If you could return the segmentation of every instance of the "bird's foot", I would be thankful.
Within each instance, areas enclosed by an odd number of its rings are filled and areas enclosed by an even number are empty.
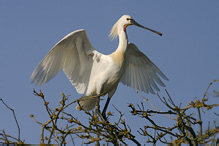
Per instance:
[[[109,123],[107,119],[106,114],[104,113],[101,114],[100,110],[96,109],[96,112],[99,116],[101,120],[107,123]]]
[[[105,112],[101,112],[103,113],[101,114],[103,118],[106,123],[109,123],[108,118],[107,120],[106,113]]]

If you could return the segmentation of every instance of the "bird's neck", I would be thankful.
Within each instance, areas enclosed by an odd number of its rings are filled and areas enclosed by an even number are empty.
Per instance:
[[[111,54],[112,57],[115,63],[121,65],[123,64],[125,57],[125,55],[128,43],[128,39],[126,34],[125,32],[121,32],[119,35],[119,44],[117,50]]]
[[[119,43],[118,47],[116,51],[118,51],[125,54],[127,47],[128,43],[128,39],[127,35],[125,31],[122,31],[119,35]]]

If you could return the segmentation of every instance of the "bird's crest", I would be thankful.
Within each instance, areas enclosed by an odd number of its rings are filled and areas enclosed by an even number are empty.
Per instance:
[[[109,36],[112,40],[116,38],[117,38],[118,34],[119,36],[119,31],[123,29],[121,28],[120,27],[130,22],[127,21],[132,18],[130,17],[132,16],[127,15],[123,15],[114,25],[112,28],[110,33]]]
[[[118,23],[120,19],[114,24],[114,25],[111,30],[111,31],[109,35],[109,39],[110,37],[112,41],[113,40],[117,38],[118,34]]]

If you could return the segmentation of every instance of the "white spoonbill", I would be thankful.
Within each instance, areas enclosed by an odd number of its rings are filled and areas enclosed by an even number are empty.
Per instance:
[[[109,102],[116,90],[119,83],[120,82],[137,90],[143,91],[147,93],[154,93],[153,89],[160,91],[156,83],[157,83],[161,86],[165,86],[163,82],[160,80],[159,76],[166,80],[169,80],[150,59],[145,54],[140,51],[135,44],[129,43],[126,31],[127,26],[131,25],[135,25],[153,32],[161,36],[163,34],[138,24],[130,15],[123,15],[114,25],[111,31],[110,35],[113,39],[119,36],[119,44],[117,50],[111,54],[107,55],[100,53],[94,49],[89,40],[85,30],[77,30],[67,35],[55,45],[36,68],[31,76],[32,82],[36,82],[36,84],[42,85],[50,80],[62,70],[63,70],[66,75],[79,94],[84,94],[80,99],[79,105],[75,108],[80,109],[80,106],[87,110],[92,110],[97,102],[99,105],[99,97],[108,94],[107,102],[102,112],[105,113]]]

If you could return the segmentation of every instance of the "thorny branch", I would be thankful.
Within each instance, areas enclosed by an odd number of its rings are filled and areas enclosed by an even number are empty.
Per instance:
[[[0,140],[2,140],[7,144],[12,143],[10,142],[14,143],[14,142],[9,140],[8,138],[10,138],[18,142],[18,144],[21,144],[25,141],[21,141],[20,138],[20,127],[16,117],[14,109],[10,108],[3,100],[1,97],[0,100],[8,109],[12,111],[13,115],[14,118],[18,129],[18,138],[16,138],[8,134],[6,134],[4,130],[0,134],[1,137],[0,138]]]
[[[168,110],[164,112],[157,108],[146,98],[141,95],[147,101],[157,110],[144,110],[144,106],[142,102],[141,105],[137,105],[137,109],[133,104],[129,104],[129,106],[132,110],[131,113],[136,116],[140,117],[147,120],[152,126],[147,125],[140,129],[139,133],[143,136],[149,137],[148,138],[147,142],[155,144],[158,140],[163,143],[167,144],[171,144],[176,143],[176,144],[185,143],[192,145],[205,144],[210,142],[212,143],[216,141],[215,136],[217,132],[216,122],[215,121],[210,129],[210,123],[207,130],[203,131],[203,127],[202,114],[200,108],[204,114],[204,108],[208,110],[218,106],[219,104],[207,104],[208,99],[206,97],[208,91],[210,87],[213,83],[217,81],[218,80],[214,80],[214,81],[210,83],[202,99],[200,100],[197,99],[195,102],[191,101],[185,108],[176,105],[167,90],[165,90],[167,94],[168,98],[162,97],[164,98],[161,98],[158,93],[157,95],[161,102],[165,105]],[[171,119],[175,120],[176,119],[176,124],[175,124],[171,127],[166,127],[162,125],[162,126],[158,124],[158,121],[153,120],[152,117],[158,115],[164,115]],[[197,109],[198,116],[199,117],[195,119],[194,114],[188,114],[191,109]],[[153,136],[147,131],[151,129],[155,131],[155,132],[157,136]],[[198,124],[199,126],[199,130],[196,134],[194,127]],[[167,141],[165,136],[167,136],[168,134],[171,138],[171,141]],[[173,137],[175,137],[175,140],[172,140]],[[176,117],[176,118],[172,118],[172,116]]]
[[[34,94],[42,99],[44,103],[47,112],[50,118],[46,123],[42,123],[36,120],[33,114],[31,116],[38,124],[42,125],[41,134],[41,143],[44,144],[46,139],[48,144],[50,144],[52,139],[58,143],[59,144],[65,144],[66,142],[66,138],[71,135],[75,135],[80,138],[83,139],[88,139],[88,142],[85,142],[85,144],[88,144],[101,141],[101,140],[105,140],[105,142],[109,142],[114,144],[115,145],[119,145],[117,144],[122,143],[126,145],[125,139],[128,139],[138,145],[140,145],[140,143],[136,140],[134,135],[132,133],[131,135],[131,130],[126,123],[122,118],[124,114],[122,114],[116,107],[115,109],[119,112],[120,116],[118,122],[117,122],[113,124],[108,121],[101,120],[94,112],[89,112],[85,110],[81,106],[80,108],[84,113],[88,115],[89,119],[88,120],[88,125],[85,124],[81,122],[75,117],[72,114],[65,112],[64,108],[65,109],[70,105],[80,101],[76,100],[68,104],[66,104],[67,99],[68,101],[68,97],[63,94],[62,95],[62,99],[60,100],[60,104],[58,108],[52,109],[49,107],[49,103],[46,100],[44,95],[40,90],[40,94],[34,90]],[[67,121],[66,128],[57,128],[60,127],[57,123],[61,121]],[[108,112],[107,115],[107,120],[111,115],[112,117],[112,113]],[[49,137],[45,136],[45,130],[49,132]]]
[[[140,128],[137,132],[141,135],[147,138],[146,142],[155,144],[159,141],[165,144],[179,144],[184,143],[194,145],[209,143],[212,144],[216,141],[215,137],[218,130],[216,126],[216,121],[212,122],[212,124],[208,123],[208,128],[203,131],[203,121],[204,117],[203,113],[219,105],[217,104],[207,104],[208,98],[207,98],[209,87],[218,80],[215,80],[210,83],[202,99],[196,99],[195,101],[191,101],[187,106],[183,107],[174,103],[174,101],[166,89],[167,98],[157,94],[158,98],[168,110],[162,111],[146,98],[137,92],[142,97],[156,110],[146,109],[143,102],[135,107],[131,102],[129,105],[132,114],[139,117],[147,122],[145,126]],[[127,139],[137,145],[141,145],[140,143],[132,133],[131,129],[127,124],[123,114],[120,110],[113,106],[120,115],[116,122],[110,123],[109,118],[114,115],[109,111],[106,115],[107,121],[103,120],[93,111],[89,112],[80,107],[81,111],[87,114],[88,120],[83,122],[73,115],[67,112],[66,111],[69,106],[75,103],[79,103],[79,99],[68,103],[68,96],[62,94],[58,107],[53,109],[49,105],[44,95],[41,91],[39,93],[34,90],[33,93],[42,100],[49,118],[46,122],[42,123],[37,120],[34,115],[29,115],[37,124],[41,125],[41,133],[40,138],[41,144],[55,142],[58,144],[65,144],[71,142],[74,144],[74,139],[79,138],[85,140],[84,144],[96,143],[96,145],[100,145],[99,141],[101,141],[118,145],[122,144],[127,145]],[[12,111],[18,128],[18,139],[8,134],[3,129],[0,133],[0,144],[2,141],[7,144],[12,143],[21,144],[25,142],[20,140],[20,129],[14,110],[9,107],[2,99],[0,99],[5,106]],[[152,118],[158,115],[168,117],[174,124],[171,126],[166,126]],[[196,131],[195,126],[199,125],[199,131]],[[195,117],[194,109],[197,110],[197,117]],[[215,116],[219,116],[216,112]],[[90,98],[96,98],[95,96]]]

